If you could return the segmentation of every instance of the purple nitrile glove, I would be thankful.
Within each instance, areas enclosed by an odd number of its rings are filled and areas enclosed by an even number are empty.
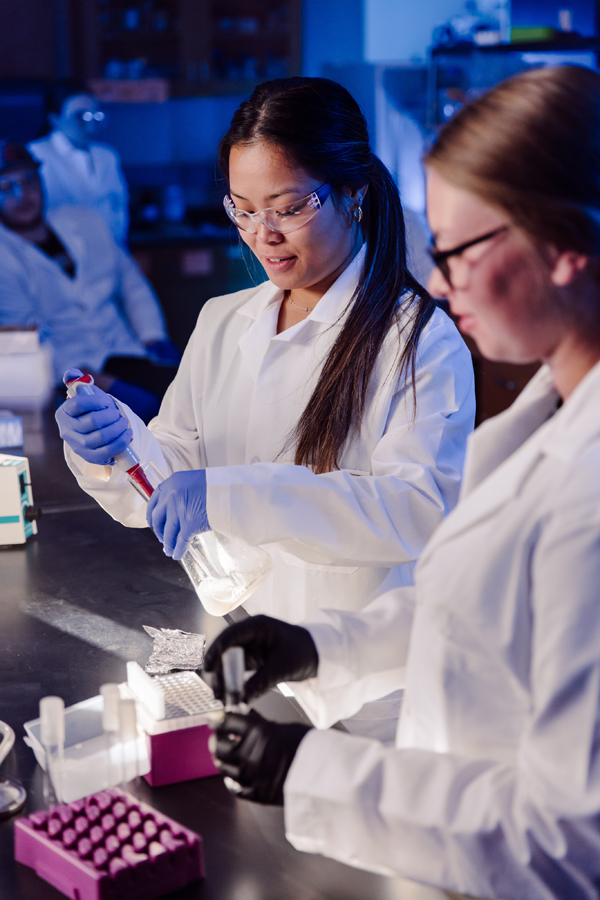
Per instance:
[[[150,498],[147,509],[147,522],[163,545],[165,554],[179,561],[188,550],[188,544],[195,534],[210,530],[206,510],[206,470],[189,470],[174,473],[158,486]]]
[[[79,394],[65,401],[58,409],[55,416],[61,437],[76,454],[88,462],[100,465],[110,465],[116,456],[128,447],[132,438],[132,431],[127,420],[122,414],[112,397],[92,384],[93,394]],[[84,374],[78,369],[69,369],[63,378],[67,382]]]

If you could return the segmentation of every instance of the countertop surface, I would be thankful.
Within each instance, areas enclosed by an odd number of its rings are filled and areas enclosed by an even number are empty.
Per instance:
[[[23,723],[38,716],[39,699],[48,694],[60,695],[67,706],[97,694],[101,683],[126,680],[126,662],[133,659],[144,665],[151,651],[151,641],[142,629],[143,624],[204,633],[210,641],[227,623],[204,613],[182,568],[164,555],[153,534],[146,529],[127,529],[113,520],[82,492],[67,469],[51,412],[37,425],[26,422],[25,454],[29,459],[34,502],[43,511],[37,535],[23,547],[0,550],[0,718],[12,726],[17,736],[15,746],[2,767],[0,776],[21,780],[29,794],[23,815],[44,807],[43,777],[31,750],[23,743]],[[140,799],[203,835],[207,878],[169,896],[176,900],[399,900],[434,900],[451,896],[434,889],[353,869],[333,861],[297,852],[285,839],[282,810],[238,800],[226,790],[220,775],[152,790],[142,778],[130,786]],[[59,900],[63,895],[13,859],[13,820],[0,821],[0,900]],[[272,691],[256,705],[265,714],[280,720],[297,720],[298,712],[280,693]]]

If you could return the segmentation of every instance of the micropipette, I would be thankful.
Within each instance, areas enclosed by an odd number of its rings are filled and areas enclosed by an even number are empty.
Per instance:
[[[237,606],[250,596],[268,576],[272,569],[272,560],[266,551],[259,547],[252,547],[232,537],[218,534],[212,530],[193,536],[181,563],[190,578],[200,600],[209,613],[220,616]],[[165,479],[151,461],[142,463],[130,444],[126,449],[114,457],[114,464],[127,474],[128,480],[147,503],[157,484]],[[67,395],[72,398],[78,393],[93,394],[93,378],[89,374],[74,377],[67,381]],[[150,477],[155,478],[155,484],[151,483]]]
[[[140,459],[130,445],[124,450],[115,456],[114,462],[117,467],[126,473],[131,483],[146,500],[151,496],[154,490],[147,477],[141,464]],[[68,397],[72,398],[77,394],[84,394],[93,395],[93,377],[89,374],[75,377],[66,383]]]
[[[62,802],[63,797],[62,782],[64,755],[65,730],[64,703],[60,697],[48,696],[40,699],[40,740],[46,752],[47,770],[53,791],[58,802]]]

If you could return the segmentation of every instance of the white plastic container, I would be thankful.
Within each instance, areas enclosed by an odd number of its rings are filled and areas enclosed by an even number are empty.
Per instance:
[[[41,410],[48,404],[54,388],[54,374],[52,364],[52,353],[48,343],[41,344],[36,328],[15,328],[1,327],[0,332],[0,406],[16,410]]]
[[[103,728],[103,698],[99,695],[65,709],[65,734],[64,749],[60,763],[54,762],[54,777],[59,783],[54,787],[63,802],[70,802],[113,786],[121,782],[130,780],[137,775],[144,775],[151,771],[145,732],[138,726],[136,740],[124,742],[110,742]],[[25,723],[24,727],[27,735],[24,739],[26,744],[31,747],[40,766],[47,772],[46,753],[41,741],[40,718]]]

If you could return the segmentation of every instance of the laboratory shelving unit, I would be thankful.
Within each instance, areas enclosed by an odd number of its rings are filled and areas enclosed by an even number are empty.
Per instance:
[[[78,0],[73,6],[74,67],[78,76],[87,80],[102,78],[115,81],[141,81],[145,79],[161,79],[168,83],[170,96],[249,93],[257,83],[268,79],[299,74],[301,61],[301,0]]]
[[[553,60],[586,64],[592,60],[597,67],[600,54],[600,37],[582,37],[566,34],[554,40],[503,43],[489,46],[481,46],[468,42],[432,47],[429,56],[427,83],[427,129],[434,133],[450,118],[462,103],[482,93],[507,78],[533,66],[544,65]]]

